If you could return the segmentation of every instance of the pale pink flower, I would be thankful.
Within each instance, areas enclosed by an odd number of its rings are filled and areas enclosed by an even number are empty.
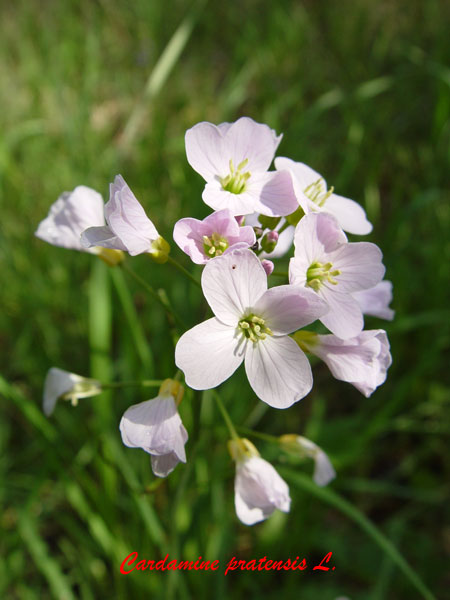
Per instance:
[[[301,456],[306,456],[314,460],[314,468],[313,479],[316,484],[321,487],[325,486],[337,476],[329,458],[323,450],[313,442],[305,437],[293,434],[285,434],[279,438],[280,444],[287,450]]]
[[[369,289],[360,291],[352,294],[358,303],[363,313],[369,315],[378,317],[390,321],[394,319],[395,311],[388,307],[393,297],[392,290],[393,286],[391,281],[383,280],[374,287]]]
[[[246,247],[253,246],[256,240],[253,228],[249,226],[240,227],[229,209],[225,209],[211,214],[202,221],[192,218],[185,218],[178,221],[175,225],[173,235],[174,240],[181,249],[197,264],[204,264],[212,258],[219,256],[232,247]]]
[[[230,451],[236,463],[235,490],[235,507],[238,518],[246,525],[252,525],[267,518],[277,509],[289,513],[291,500],[288,486],[269,462],[261,458],[255,447],[246,439],[229,442]]]
[[[284,171],[288,170],[292,174],[294,188],[298,202],[305,213],[316,212],[326,212],[335,216],[343,230],[353,234],[366,235],[372,231],[372,225],[367,219],[364,209],[354,201],[334,193],[332,188],[328,190],[325,179],[318,173],[304,163],[296,162],[286,157],[276,157],[275,166],[277,170]]]
[[[327,309],[326,304],[313,292],[298,286],[286,285],[267,289],[267,275],[259,260],[251,250],[237,249],[211,260],[206,265],[202,274],[202,289],[215,316],[186,332],[178,341],[175,351],[175,364],[184,372],[187,385],[194,389],[208,389],[216,387],[231,376],[244,360],[246,373],[251,386],[258,397],[273,407],[286,408],[305,396],[312,388],[312,377],[309,363],[304,354],[288,334],[312,322],[325,313]]]
[[[132,256],[144,253],[152,253],[155,244],[159,238],[159,234],[151,220],[147,216],[143,208],[121,175],[117,175],[114,181],[110,186],[110,198],[104,208],[107,225],[100,227],[90,227],[83,232],[81,242],[87,248],[94,246],[126,251]]]
[[[120,430],[123,442],[127,447],[140,448],[151,455],[151,460],[153,473],[159,477],[165,477],[174,470],[178,462],[186,462],[185,444],[188,439],[188,435],[179,415],[174,397],[172,395],[160,393],[158,397],[129,407],[122,417],[120,424]]]
[[[282,136],[277,136],[275,132],[266,125],[257,123],[248,117],[243,117],[233,123],[223,123],[217,126],[207,122],[200,122],[186,132],[185,142],[188,163],[207,181],[202,197],[206,204],[216,210],[227,208],[236,216],[256,212],[271,216],[288,215],[298,207],[290,174],[282,171],[267,172],[271,163]]]
[[[354,338],[343,340],[333,335],[318,335],[309,339],[302,339],[302,346],[325,362],[335,378],[339,380],[348,382],[355,386],[364,396],[369,397],[386,379],[388,369],[392,362],[388,337],[384,330],[368,330],[362,332]]]
[[[102,197],[97,191],[85,186],[78,186],[71,192],[64,192],[51,207],[48,215],[39,225],[35,233],[37,237],[55,246],[86,252],[97,253],[96,248],[88,249],[81,244],[80,235],[89,226],[101,226],[105,223],[103,211],[104,205]]]
[[[54,409],[58,399],[64,399],[70,401],[72,405],[76,405],[79,399],[93,396],[101,393],[101,383],[97,380],[88,378],[54,367],[48,370],[44,384],[43,403],[43,410],[46,416],[50,416]]]
[[[321,318],[322,323],[333,333],[344,340],[359,335],[363,328],[363,315],[359,305],[352,295],[355,292],[373,287],[382,280],[385,270],[380,249],[374,244],[365,242],[349,243],[335,218],[328,213],[310,213],[302,218],[296,228],[294,241],[295,253],[290,262],[290,282],[295,285],[306,286],[315,291],[328,305],[331,310]]]

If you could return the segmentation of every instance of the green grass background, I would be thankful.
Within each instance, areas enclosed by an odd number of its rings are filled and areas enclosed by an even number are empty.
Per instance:
[[[450,404],[448,389],[448,237],[449,225],[448,180],[450,129],[449,4],[433,0],[224,2],[71,0],[34,2],[0,3],[0,200],[1,204],[0,419],[0,597],[10,599],[71,598],[255,598],[383,600],[448,597],[450,532],[448,517]],[[199,121],[229,122],[245,114],[285,134],[278,153],[311,164],[342,194],[360,201],[375,227],[368,240],[381,245],[388,276],[394,283],[395,322],[367,319],[368,328],[386,327],[394,356],[387,382],[367,400],[348,384],[334,381],[324,365],[314,367],[314,391],[288,411],[269,410],[256,399],[241,372],[219,389],[235,422],[274,435],[297,431],[313,439],[331,455],[339,477],[323,493],[310,483],[311,464],[290,460],[269,443],[257,441],[260,452],[276,466],[291,486],[292,510],[251,528],[238,524],[233,507],[233,467],[225,448],[227,436],[212,393],[187,393],[180,410],[191,435],[187,463],[162,482],[153,477],[146,454],[122,446],[117,424],[128,405],[152,397],[153,390],[130,388],[80,402],[76,409],[62,403],[49,421],[41,413],[42,384],[47,370],[52,366],[108,380],[163,378],[174,375],[173,336],[162,311],[136,282],[90,256],[49,246],[32,235],[58,194],[83,183],[107,195],[108,183],[121,172],[167,240],[177,219],[187,216],[201,218],[209,212],[201,200],[203,182],[185,161],[184,131]],[[334,572],[233,573],[135,573],[123,577],[117,568],[125,556],[135,550],[144,558],[219,559],[223,567],[229,558],[306,558],[311,565],[332,550]],[[164,290],[189,327],[204,319],[205,307],[201,292],[168,265],[158,266],[142,256],[128,262],[156,289]],[[198,278],[201,272],[173,245],[173,255]]]

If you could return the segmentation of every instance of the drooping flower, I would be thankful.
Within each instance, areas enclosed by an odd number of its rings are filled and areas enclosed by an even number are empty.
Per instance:
[[[367,219],[364,209],[357,202],[333,193],[334,188],[327,189],[326,181],[322,176],[304,163],[294,161],[285,157],[276,157],[275,162],[276,170],[289,171],[292,175],[295,192],[298,202],[306,215],[312,212],[326,212],[335,216],[343,230],[353,234],[366,235],[372,231],[372,225]]]
[[[159,477],[165,477],[174,470],[178,462],[186,462],[185,444],[189,437],[178,412],[177,405],[181,400],[183,389],[178,382],[169,379],[164,381],[156,398],[139,403],[128,408],[122,417],[120,424],[120,430],[123,442],[127,447],[140,448],[151,455],[152,472]]]
[[[189,163],[207,182],[202,197],[206,204],[216,210],[227,208],[236,216],[256,212],[271,216],[287,215],[294,211],[298,205],[294,192],[290,173],[280,171],[268,172],[271,163],[282,136],[277,136],[275,132],[266,125],[257,123],[248,117],[243,117],[232,123],[223,123],[217,126],[207,122],[199,123],[187,131],[185,139],[187,159]]]
[[[307,286],[311,289],[327,303],[330,309],[320,320],[333,333],[343,339],[349,339],[357,335],[362,331],[364,322],[361,308],[352,295],[355,292],[373,287],[382,280],[385,270],[380,249],[374,244],[365,242],[349,243],[335,218],[328,213],[310,213],[302,218],[296,228],[294,241],[295,247],[294,257],[290,261],[290,282],[295,285]]]
[[[107,225],[99,227],[91,227],[82,232],[81,243],[87,248],[97,246],[125,251],[133,256],[143,253],[149,253],[157,256],[168,253],[169,249],[167,242],[161,238],[155,226],[147,216],[143,208],[121,175],[116,175],[114,182],[110,186],[110,198],[104,208]]]
[[[54,367],[48,370],[44,384],[43,401],[43,410],[46,416],[50,416],[54,410],[58,399],[62,399],[70,401],[72,405],[76,405],[79,399],[93,396],[101,393],[101,383],[97,380],[88,378]]]
[[[220,255],[237,244],[241,247],[248,247],[253,245],[256,240],[253,228],[249,226],[240,227],[229,209],[225,209],[211,214],[202,221],[192,218],[185,218],[178,221],[175,225],[173,235],[174,240],[181,249],[197,264],[205,264],[210,259]]]
[[[333,335],[317,335],[310,332],[298,332],[293,336],[303,349],[317,356],[326,363],[332,374],[338,380],[349,382],[361,392],[364,396],[369,397],[386,379],[388,369],[392,362],[388,337],[384,330],[368,330],[362,332],[354,338],[343,340]]]
[[[314,482],[319,486],[325,486],[336,477],[336,473],[328,457],[324,451],[312,441],[302,436],[294,434],[286,434],[279,437],[280,444],[287,450],[301,456],[306,456],[313,459],[315,464],[313,478]]]
[[[244,360],[247,377],[256,395],[271,406],[279,408],[287,408],[308,394],[312,386],[312,377],[309,363],[304,354],[288,334],[312,322],[325,313],[328,307],[314,292],[298,286],[286,285],[267,289],[267,275],[259,260],[251,250],[237,249],[209,261],[202,272],[202,286],[204,294],[215,316],[186,332],[178,341],[175,351],[175,364],[184,372],[187,385],[194,389],[209,389],[217,386],[231,376]]]
[[[37,237],[55,246],[86,252],[97,253],[95,248],[88,249],[81,244],[80,235],[89,226],[103,226],[105,222],[103,211],[104,203],[101,195],[91,188],[84,186],[78,186],[71,192],[64,192],[51,207],[48,215],[39,225],[35,233]]]
[[[238,518],[246,525],[252,525],[267,518],[277,509],[289,513],[291,499],[289,495],[289,489],[286,483],[280,476],[272,465],[261,457],[255,447],[249,440],[242,438],[238,440],[230,440],[228,444],[231,456],[236,462],[235,491],[235,507]]]
[[[372,288],[356,292],[357,293],[352,294],[358,303],[363,313],[369,315],[378,317],[387,320],[393,320],[395,313],[395,311],[389,307],[393,297],[392,290],[393,286],[391,281],[383,280]]]

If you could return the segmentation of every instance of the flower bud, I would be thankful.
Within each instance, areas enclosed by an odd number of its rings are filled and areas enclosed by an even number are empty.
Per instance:
[[[278,241],[279,236],[277,232],[273,231],[269,231],[266,235],[265,234],[261,241],[261,246],[263,250],[267,253],[272,253],[275,248]]]
[[[294,434],[286,434],[279,437],[279,443],[286,451],[297,455],[301,457],[308,457],[313,459],[315,463],[313,478],[314,482],[320,486],[326,486],[336,475],[335,471],[328,457],[323,450],[310,440],[301,436]]]
[[[271,275],[274,269],[274,264],[272,261],[265,259],[264,259],[260,261],[265,271],[267,276]]]

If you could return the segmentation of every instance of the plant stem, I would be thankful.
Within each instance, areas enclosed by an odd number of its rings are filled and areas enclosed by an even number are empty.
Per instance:
[[[166,294],[162,295],[158,294],[145,280],[127,265],[125,261],[119,265],[132,277],[142,286],[143,286],[150,295],[165,309],[170,325],[173,325],[173,319],[175,319],[182,328],[186,330],[186,328],[182,320],[172,307],[168,298]]]
[[[176,268],[181,272],[192,282],[197,286],[201,288],[201,285],[199,281],[195,279],[189,271],[182,266],[179,262],[174,259],[169,255],[168,258],[168,262]]]
[[[232,438],[237,441],[240,439],[228,413],[218,393],[214,389],[212,392],[216,399],[219,409],[226,424]]]
[[[134,381],[113,382],[105,383],[101,383],[101,387],[105,389],[113,389],[127,387],[158,387],[162,384],[162,380],[136,380]]]
[[[245,427],[239,427],[237,428],[241,433],[258,438],[267,442],[278,444],[279,444],[279,442],[278,437],[249,429]]]

